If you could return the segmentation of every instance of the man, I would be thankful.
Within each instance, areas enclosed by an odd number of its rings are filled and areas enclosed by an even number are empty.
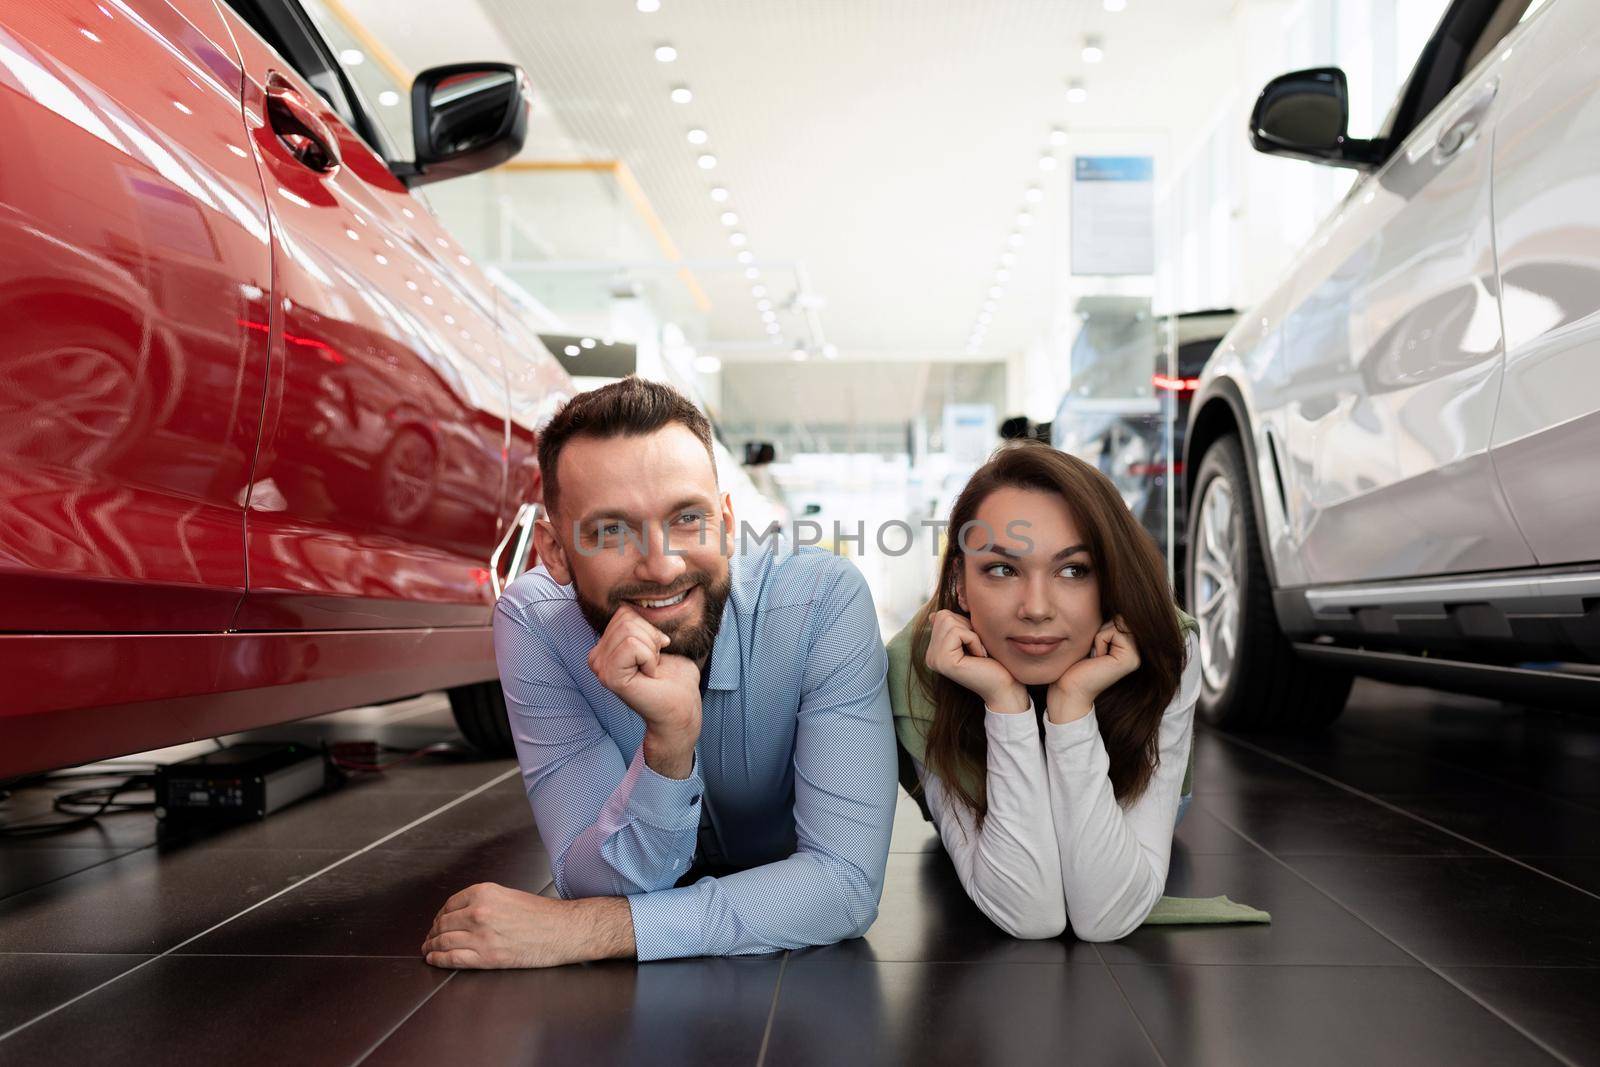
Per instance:
[[[878,912],[896,794],[896,761],[884,655],[869,591],[851,563],[821,550],[786,551],[772,538],[741,554],[730,499],[718,491],[709,424],[694,406],[666,385],[630,378],[572,399],[540,437],[546,515],[534,532],[541,565],[509,586],[494,614],[497,658],[525,785],[562,900],[486,884],[472,886],[445,902],[422,948],[428,963],[445,967],[536,967],[599,959],[735,955],[830,943],[864,933]]]

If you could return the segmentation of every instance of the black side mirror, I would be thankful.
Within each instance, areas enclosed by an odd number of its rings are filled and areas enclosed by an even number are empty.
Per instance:
[[[526,139],[532,89],[519,66],[499,63],[471,63],[432,67],[417,76],[411,91],[415,163],[398,174],[409,187],[478,172],[504,162],[520,151]]]
[[[768,441],[751,441],[744,444],[744,455],[743,466],[758,466],[770,464],[775,461],[776,457],[775,445]]]
[[[1340,68],[1316,68],[1283,75],[1270,81],[1257,99],[1250,121],[1250,141],[1256,151],[1337,166],[1369,169],[1382,162],[1385,148],[1381,141],[1348,138],[1348,88],[1346,76]]]

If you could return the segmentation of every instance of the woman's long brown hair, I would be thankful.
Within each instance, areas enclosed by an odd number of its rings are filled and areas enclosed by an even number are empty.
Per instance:
[[[1102,693],[1095,703],[1096,722],[1109,757],[1109,776],[1116,799],[1125,807],[1144,792],[1159,760],[1158,739],[1162,714],[1177,690],[1183,669],[1184,643],[1162,555],[1150,534],[1135,520],[1110,480],[1084,461],[1038,442],[1024,442],[999,449],[971,478],[952,507],[936,592],[913,623],[912,666],[917,681],[936,709],[927,739],[926,762],[944,787],[972,810],[980,827],[986,814],[986,740],[983,703],[974,693],[931,670],[925,663],[933,612],[947,609],[960,613],[956,581],[964,556],[960,534],[992,492],[1003,487],[1038,490],[1062,496],[1089,548],[1098,582],[1102,620],[1122,616],[1140,654],[1140,667]]]

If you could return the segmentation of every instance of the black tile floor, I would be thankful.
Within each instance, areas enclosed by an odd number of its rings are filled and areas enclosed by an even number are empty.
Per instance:
[[[932,831],[903,796],[879,920],[863,940],[754,959],[599,964],[539,972],[453,973],[429,969],[415,952],[436,909],[451,892],[480,880],[549,892],[550,872],[512,763],[439,754],[290,808],[259,824],[185,843],[158,842],[153,817],[122,814],[64,836],[0,842],[0,1064],[288,1063],[877,1064],[1443,1064],[1600,1063],[1600,721],[1363,681],[1339,725],[1318,739],[1240,738],[1208,730],[1199,735],[1195,801],[1177,835],[1169,893],[1229,896],[1271,911],[1271,926],[1143,929],[1117,944],[1008,940],[965,899]],[[454,736],[442,698],[435,696],[317,719],[251,736],[358,739],[416,748]],[[39,786],[0,802],[0,822],[47,812],[53,790]]]

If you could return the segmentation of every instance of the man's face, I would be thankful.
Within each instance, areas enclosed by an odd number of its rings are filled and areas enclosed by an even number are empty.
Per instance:
[[[558,512],[551,517],[540,555],[556,580],[573,583],[581,610],[598,634],[603,632],[618,609],[626,603],[672,640],[665,651],[703,662],[710,654],[730,587],[729,555],[735,532],[730,501],[718,492],[714,465],[705,447],[688,428],[675,423],[652,434],[604,439],[575,437],[562,450],[558,460]],[[550,535],[559,551],[550,551]]]

